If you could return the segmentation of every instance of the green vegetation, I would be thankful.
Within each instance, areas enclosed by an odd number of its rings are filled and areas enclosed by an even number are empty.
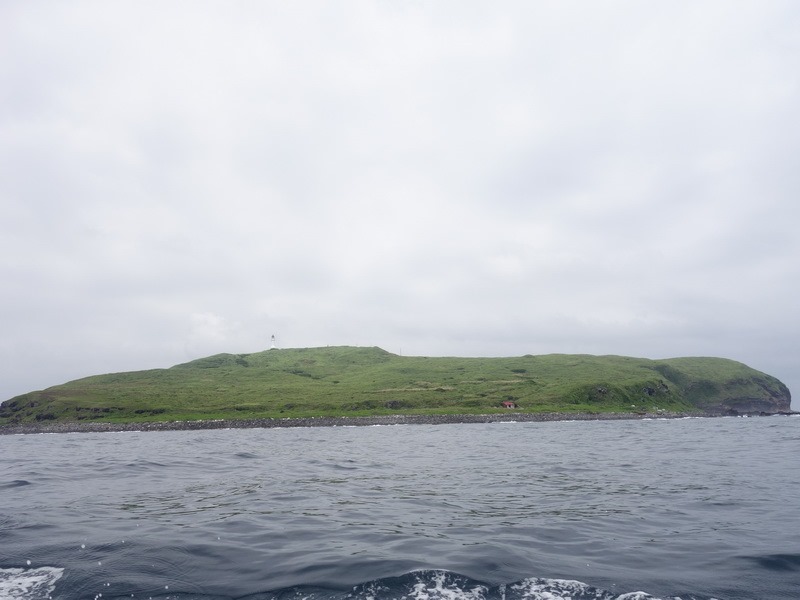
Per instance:
[[[210,419],[234,419],[401,414],[482,414],[508,411],[501,405],[505,401],[515,402],[517,412],[591,413],[596,412],[663,412],[789,411],[789,390],[776,379],[737,362],[716,358],[685,358],[654,360],[615,356],[551,355],[504,358],[401,357],[377,348],[329,347],[271,350],[250,354],[220,354],[164,369],[93,376],[19,396],[0,405],[0,425],[63,421],[141,422]]]

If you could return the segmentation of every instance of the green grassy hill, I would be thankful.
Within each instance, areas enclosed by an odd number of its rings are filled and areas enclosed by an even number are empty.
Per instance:
[[[0,425],[46,422],[127,422],[401,414],[482,414],[507,411],[501,404],[505,401],[515,402],[518,412],[742,412],[789,412],[790,392],[779,380],[734,361],[716,358],[684,358],[653,360],[616,356],[552,355],[494,358],[408,357],[395,355],[378,348],[328,347],[320,348],[276,349],[250,354],[219,354],[169,368],[93,376],[19,396],[0,405]]]

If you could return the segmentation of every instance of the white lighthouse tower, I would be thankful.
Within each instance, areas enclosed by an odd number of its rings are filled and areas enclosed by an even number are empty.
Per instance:
[[[271,344],[270,349],[276,349],[276,338],[274,334],[271,337]]]

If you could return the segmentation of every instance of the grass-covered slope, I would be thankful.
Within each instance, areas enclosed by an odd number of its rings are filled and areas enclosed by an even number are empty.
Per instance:
[[[0,405],[0,425],[61,421],[104,421],[117,422],[400,414],[467,414],[503,412],[503,401],[515,402],[518,412],[780,412],[789,410],[790,393],[779,380],[737,362],[716,358],[685,358],[653,360],[615,356],[551,355],[504,358],[440,358],[396,356],[379,348],[328,347],[297,349],[276,349],[250,354],[220,354],[169,368],[93,376],[19,396]]]

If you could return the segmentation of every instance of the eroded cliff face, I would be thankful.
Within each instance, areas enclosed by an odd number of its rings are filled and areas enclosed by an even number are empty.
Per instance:
[[[791,395],[789,389],[779,380],[769,377],[755,377],[747,380],[739,380],[731,382],[723,387],[717,406],[711,405],[705,407],[709,412],[723,414],[775,414],[791,412]]]

